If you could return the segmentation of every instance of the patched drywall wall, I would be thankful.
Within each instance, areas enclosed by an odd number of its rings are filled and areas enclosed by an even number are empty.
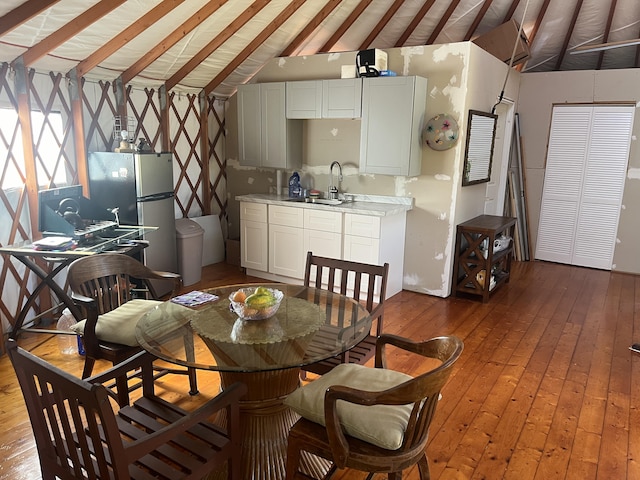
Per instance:
[[[520,81],[520,91],[519,108],[524,157],[526,161],[526,174],[530,227],[532,242],[532,256],[535,251],[544,177],[545,164],[553,106],[557,104],[636,103],[640,102],[640,72],[636,69],[616,70],[561,72],[535,73],[522,74]],[[640,242],[640,154],[637,138],[640,133],[640,120],[636,111],[629,161],[618,228],[617,240],[613,260],[613,270],[631,273],[640,273],[640,256],[637,251],[637,246]]]
[[[403,289],[445,297],[450,294],[456,224],[483,213],[486,184],[461,188],[461,180],[468,109],[489,111],[496,102],[508,70],[508,66],[470,42],[453,44],[387,49],[389,68],[399,75],[418,75],[428,79],[428,94],[424,122],[439,113],[448,113],[458,120],[460,127],[460,139],[454,148],[444,151],[436,151],[423,146],[421,175],[414,177],[398,177],[382,175],[362,175],[358,173],[359,158],[360,120],[306,120],[304,128],[302,179],[320,190],[326,190],[329,183],[329,165],[334,159],[342,163],[344,179],[341,186],[344,192],[383,195],[410,196],[415,199],[415,207],[407,216]],[[258,83],[277,81],[340,78],[342,65],[354,65],[356,52],[275,59],[266,64],[251,81]],[[268,193],[275,183],[275,173],[263,170],[238,167],[237,153],[235,101],[233,97],[229,102],[228,129],[228,189],[230,196],[230,232],[239,234],[238,207],[232,198],[241,193]],[[517,97],[518,72],[513,71],[508,87],[510,99]],[[283,176],[287,178],[292,172],[286,171]],[[477,83],[470,88],[470,79]]]

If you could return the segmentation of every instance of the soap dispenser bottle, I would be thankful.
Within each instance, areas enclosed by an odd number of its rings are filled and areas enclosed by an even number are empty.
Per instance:
[[[301,196],[300,175],[295,171],[289,179],[289,198],[296,198]]]

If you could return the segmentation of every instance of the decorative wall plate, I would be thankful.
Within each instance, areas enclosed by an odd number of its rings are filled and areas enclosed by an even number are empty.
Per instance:
[[[459,135],[459,128],[456,120],[451,116],[447,114],[438,114],[428,121],[423,131],[423,142],[431,148],[438,151],[442,151],[452,148],[457,142]]]

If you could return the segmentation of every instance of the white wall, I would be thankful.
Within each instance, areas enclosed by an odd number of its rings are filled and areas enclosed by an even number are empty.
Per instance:
[[[624,103],[637,104],[640,100],[640,71],[635,69],[616,70],[532,73],[523,74],[520,78],[519,111],[525,163],[527,198],[530,216],[530,230],[532,241],[532,256],[535,251],[547,147],[553,106],[559,104]],[[640,133],[640,119],[636,111],[627,177],[625,186],[618,230],[618,235],[613,264],[614,270],[632,273],[640,273],[640,258],[637,247],[640,243],[640,155],[637,138]]]

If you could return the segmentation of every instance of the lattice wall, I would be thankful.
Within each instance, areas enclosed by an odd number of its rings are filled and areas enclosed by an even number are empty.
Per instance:
[[[170,142],[175,159],[174,179],[176,195],[176,218],[185,216],[193,217],[205,214],[218,214],[226,232],[226,167],[224,152],[224,103],[211,97],[206,101],[208,153],[209,179],[202,178],[203,165],[200,129],[201,114],[197,95],[182,95],[171,92],[169,96],[169,114]],[[70,105],[66,78],[63,74],[29,72],[31,110],[39,110],[46,114],[41,129],[33,133],[37,172],[40,188],[61,187],[53,179],[57,171],[64,170],[65,184],[78,184],[78,171],[73,146],[73,133],[70,117]],[[5,181],[10,177],[26,181],[22,148],[22,138],[17,117],[17,105],[12,71],[7,64],[0,64],[0,107],[16,110],[16,120],[11,124],[0,124],[0,219],[0,245],[8,245],[31,238],[30,211],[24,186],[8,187]],[[86,147],[88,151],[111,151],[115,148],[113,137],[114,116],[118,114],[112,82],[83,81],[82,86],[82,98]],[[0,273],[0,284],[3,288],[0,304],[1,331],[5,334],[37,283],[37,278],[18,262],[3,255]],[[156,151],[161,151],[160,104],[157,89],[134,89],[127,87],[127,114],[135,119],[137,126],[134,138],[145,137]],[[57,151],[38,149],[43,134],[52,135],[47,116],[50,112],[60,112],[63,122],[63,136],[56,137]],[[36,301],[28,316],[33,317],[41,312],[40,302]],[[49,162],[43,162],[43,155],[48,155]],[[208,189],[202,188],[207,180],[210,184]],[[205,199],[205,190],[212,193]]]

